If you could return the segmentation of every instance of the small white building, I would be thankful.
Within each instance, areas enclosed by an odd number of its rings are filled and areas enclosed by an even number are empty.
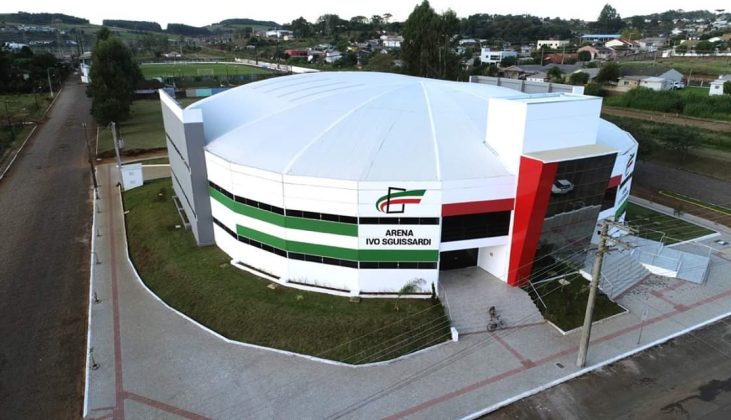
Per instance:
[[[494,51],[489,48],[481,48],[480,59],[481,63],[486,64],[498,64],[504,59],[509,57],[513,57],[517,58],[518,55],[516,51],[508,50]]]
[[[731,74],[724,75],[720,75],[718,79],[715,80],[710,83],[709,96],[722,95],[724,94],[723,89],[725,83],[731,80]]]
[[[288,40],[294,38],[293,33],[292,31],[288,30],[278,29],[274,29],[276,30],[269,30],[265,32],[266,37],[271,38],[275,38]]]
[[[544,45],[545,46],[550,49],[558,49],[570,46],[570,40],[538,40],[536,46],[537,44],[537,49],[541,49]]]
[[[651,89],[657,91],[671,90],[673,83],[667,79],[660,77],[647,77],[639,80],[639,86]]]
[[[382,35],[380,38],[382,41],[384,48],[391,49],[395,49],[400,48],[403,41],[403,36]]]
[[[342,57],[342,53],[340,51],[336,50],[330,50],[325,53],[325,59],[324,57],[325,62],[330,63],[328,64],[333,64],[337,61]]]

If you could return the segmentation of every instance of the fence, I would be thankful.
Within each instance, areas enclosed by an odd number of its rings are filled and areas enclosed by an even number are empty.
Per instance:
[[[528,81],[524,80],[506,78],[483,76],[470,76],[469,83],[478,83],[508,88],[525,93],[567,93],[580,95],[584,93],[584,87],[571,85],[543,82]]]

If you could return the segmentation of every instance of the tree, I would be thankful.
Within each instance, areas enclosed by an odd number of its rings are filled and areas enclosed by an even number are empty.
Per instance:
[[[572,73],[569,77],[569,82],[571,85],[575,85],[582,86],[587,84],[589,80],[589,74],[582,71]]]
[[[675,47],[675,53],[679,54],[683,54],[687,53],[688,49],[689,48],[685,45],[680,45]]]
[[[597,21],[592,23],[592,29],[598,32],[613,34],[619,32],[624,25],[622,20],[615,8],[608,4],[605,4],[598,17]]]
[[[591,61],[591,53],[588,51],[579,51],[577,55],[578,60],[583,62],[587,62]]]
[[[697,53],[712,53],[715,49],[713,44],[706,40],[702,40],[704,41],[699,41],[696,45],[694,49]]]
[[[397,297],[395,304],[394,310],[399,311],[400,309],[398,305],[400,299],[404,295],[413,294],[419,292],[422,286],[426,283],[424,279],[420,278],[416,278],[406,283],[398,292]]]
[[[563,74],[559,67],[555,66],[552,66],[547,72],[547,77],[548,75],[550,81],[555,83],[559,83],[563,81]]]
[[[89,92],[93,98],[91,112],[98,124],[104,126],[113,121],[123,121],[129,117],[129,109],[133,99],[133,92],[137,85],[142,79],[142,74],[137,64],[133,61],[130,50],[106,28],[102,28],[97,34],[97,40],[95,48],[92,54],[92,60],[90,72],[91,82],[89,86]]]
[[[725,81],[723,85],[723,93],[726,94],[730,94],[731,96],[731,81]]]
[[[402,34],[404,38],[401,49],[401,57],[404,62],[405,73],[417,76],[437,78],[457,78],[458,62],[454,49],[454,39],[459,30],[459,21],[454,12],[449,10],[442,15],[437,14],[431,7],[428,1],[424,0],[420,5],[416,6],[404,23]]]
[[[291,22],[290,27],[293,32],[294,36],[298,38],[304,38],[312,36],[312,25],[303,17],[299,17]]]
[[[640,30],[636,27],[632,26],[634,27],[627,28],[621,31],[621,37],[622,39],[633,40],[637,40],[641,38],[641,34]]]
[[[616,81],[620,76],[620,67],[617,63],[609,62],[602,66],[599,72],[595,78],[596,81],[600,83],[604,83],[612,81]]]
[[[517,62],[517,57],[513,56],[509,56],[504,58],[503,58],[500,63],[501,68],[502,67],[509,67],[515,65]]]

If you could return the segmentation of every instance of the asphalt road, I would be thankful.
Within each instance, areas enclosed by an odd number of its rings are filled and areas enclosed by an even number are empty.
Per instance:
[[[69,82],[57,100],[48,120],[26,146],[10,171],[0,183],[0,419],[77,418],[81,417],[85,356],[89,267],[88,258],[92,208],[89,188],[90,180],[81,122],[91,123],[89,116],[90,100],[86,97],[83,86]]]
[[[708,202],[720,205],[731,205],[731,188],[728,182],[703,176],[649,161],[638,161],[633,176],[633,184],[653,190],[666,190],[697,198]]]
[[[682,336],[665,344],[578,378],[516,403],[489,415],[489,419],[723,419],[731,419],[731,320],[724,320],[694,333]]]

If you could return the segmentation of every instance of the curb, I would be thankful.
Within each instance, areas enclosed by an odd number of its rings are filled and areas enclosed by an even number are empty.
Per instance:
[[[194,326],[215,337],[227,343],[242,347],[266,351],[292,357],[296,357],[323,364],[356,369],[380,366],[386,366],[399,361],[419,355],[426,352],[454,342],[451,339],[396,358],[388,360],[370,363],[356,365],[299,353],[262,346],[233,340],[203,325],[194,319],[174,308],[149,289],[142,279],[130,257],[126,233],[127,226],[125,221],[124,226],[124,245],[126,260],[138,283],[149,295],[175,314],[188,321]],[[120,206],[123,213],[124,211],[123,204],[120,198]]]
[[[687,328],[639,347],[583,369],[520,394],[487,407],[483,409],[464,416],[459,420],[473,420],[497,410],[513,403],[541,392],[580,376],[605,366],[627,358],[650,348],[657,346],[673,339],[731,316],[731,311],[730,311]]]

